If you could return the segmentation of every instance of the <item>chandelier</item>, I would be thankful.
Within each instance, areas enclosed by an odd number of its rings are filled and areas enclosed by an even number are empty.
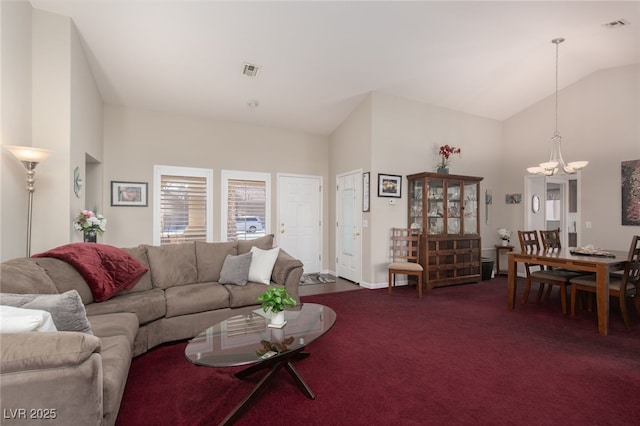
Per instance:
[[[564,162],[561,151],[561,137],[558,131],[558,45],[566,40],[563,38],[557,38],[552,40],[556,47],[555,102],[555,131],[551,140],[551,153],[549,161],[541,163],[537,166],[527,168],[527,171],[532,174],[551,176],[559,172],[566,174],[574,174],[588,165],[588,161],[577,161],[566,163]]]

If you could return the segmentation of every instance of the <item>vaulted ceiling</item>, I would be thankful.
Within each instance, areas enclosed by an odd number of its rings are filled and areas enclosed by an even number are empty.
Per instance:
[[[103,0],[31,0],[32,7],[71,17],[77,28],[105,103],[267,126],[329,135],[368,93],[377,91],[501,121],[555,92],[555,47],[550,40],[560,37],[567,39],[560,47],[560,89],[598,70],[640,62],[640,1],[496,2],[472,1],[284,2],[255,2]],[[244,62],[261,66],[256,78],[241,75]],[[611,29],[603,24],[623,21]],[[256,101],[258,107],[249,107],[250,101]]]

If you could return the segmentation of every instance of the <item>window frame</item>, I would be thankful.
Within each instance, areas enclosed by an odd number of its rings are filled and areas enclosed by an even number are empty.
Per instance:
[[[213,215],[213,169],[177,166],[154,165],[154,188],[153,211],[153,244],[158,246],[161,245],[162,232],[160,219],[161,215],[161,181],[163,175],[169,175],[205,178],[206,186],[206,242],[213,242],[213,230],[214,226]]]
[[[264,234],[268,236],[271,232],[271,173],[265,172],[239,171],[235,170],[221,170],[221,204],[220,231],[221,241],[227,241],[228,236],[227,232],[227,228],[229,208],[228,202],[229,188],[229,180],[237,180],[260,181],[265,182],[265,209]]]

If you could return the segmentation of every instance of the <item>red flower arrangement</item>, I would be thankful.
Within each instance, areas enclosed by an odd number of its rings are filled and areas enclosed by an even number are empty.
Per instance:
[[[439,153],[441,160],[438,165],[438,168],[445,168],[450,164],[449,157],[453,154],[457,154],[461,155],[461,148],[457,148],[446,144],[439,147]]]

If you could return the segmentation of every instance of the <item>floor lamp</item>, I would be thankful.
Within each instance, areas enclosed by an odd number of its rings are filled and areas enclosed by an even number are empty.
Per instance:
[[[53,153],[53,151],[25,146],[5,146],[5,148],[13,154],[24,165],[27,170],[28,211],[27,231],[26,250],[26,256],[30,258],[31,248],[31,237],[32,215],[33,194],[35,190],[35,169],[37,165],[43,161]]]

